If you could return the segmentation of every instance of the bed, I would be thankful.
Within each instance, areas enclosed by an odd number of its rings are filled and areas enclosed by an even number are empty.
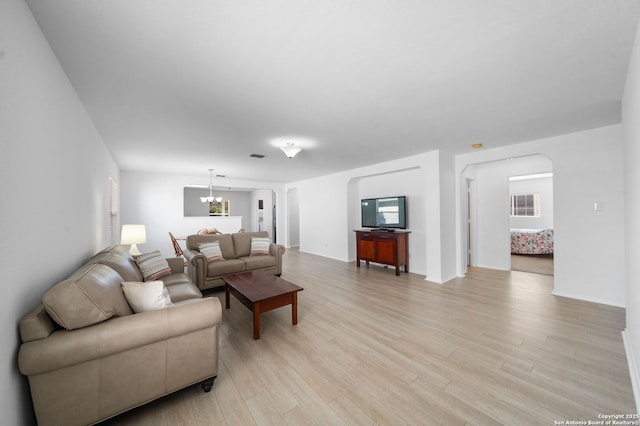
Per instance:
[[[549,228],[545,229],[511,229],[511,254],[552,254],[554,247],[553,237],[554,235],[553,229]]]

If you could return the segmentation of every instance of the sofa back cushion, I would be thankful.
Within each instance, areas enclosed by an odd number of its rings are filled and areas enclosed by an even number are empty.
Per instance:
[[[237,258],[248,256],[250,255],[251,247],[251,238],[254,237],[269,238],[269,233],[266,231],[259,232],[252,232],[238,233],[232,234],[236,255]]]
[[[114,316],[125,316],[133,313],[124,296],[121,286],[123,279],[115,270],[105,265],[96,263],[83,265],[72,276],[57,284],[43,295],[43,303],[47,311],[53,320],[62,327],[71,330],[88,326],[104,321]]]
[[[143,276],[132,255],[128,251],[120,249],[121,246],[114,246],[100,252],[92,257],[87,263],[99,263],[108,266],[116,271],[123,279],[123,281],[129,281],[138,282],[143,280]]]
[[[221,249],[222,255],[225,259],[234,259],[238,257],[234,248],[234,243],[231,234],[212,234],[208,235],[204,234],[202,235],[189,235],[187,238],[187,248],[191,250],[199,250],[198,244],[207,243],[218,241]]]

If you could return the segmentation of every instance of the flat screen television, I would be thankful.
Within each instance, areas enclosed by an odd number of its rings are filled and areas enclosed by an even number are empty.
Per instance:
[[[390,229],[406,229],[407,222],[406,203],[406,196],[396,196],[393,197],[361,199],[361,209],[362,227],[367,228]]]

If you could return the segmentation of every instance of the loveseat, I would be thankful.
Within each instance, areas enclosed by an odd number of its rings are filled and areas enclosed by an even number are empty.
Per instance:
[[[282,257],[285,251],[284,246],[269,241],[269,232],[263,231],[261,232],[244,232],[229,234],[189,235],[186,240],[186,249],[183,253],[187,261],[187,270],[190,277],[200,290],[204,290],[224,286],[223,276],[235,274],[248,271],[263,270],[279,276],[282,272]],[[212,255],[208,257],[203,253],[205,244],[210,245],[217,242],[219,249],[218,255]],[[263,243],[263,246],[256,250],[257,242]]]
[[[142,282],[148,272],[122,246],[114,246],[99,252],[70,276],[47,291],[40,304],[20,320],[19,326],[22,343],[19,350],[18,363],[21,373],[28,377],[37,422],[41,425],[78,425],[95,423],[185,387],[201,382],[205,392],[210,390],[218,370],[218,326],[221,321],[221,306],[218,298],[204,297],[184,272],[184,263],[182,258],[156,259],[165,275],[154,281]],[[160,293],[147,300],[150,289]],[[142,294],[144,298],[134,298],[133,294]],[[156,267],[149,275],[158,274]],[[149,311],[145,303],[154,305]],[[133,293],[134,288],[143,293]]]

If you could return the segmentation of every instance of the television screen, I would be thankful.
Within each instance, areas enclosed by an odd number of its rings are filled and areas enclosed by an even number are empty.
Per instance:
[[[379,228],[391,228],[406,229],[406,196],[391,197],[366,199],[361,200],[362,227]]]

